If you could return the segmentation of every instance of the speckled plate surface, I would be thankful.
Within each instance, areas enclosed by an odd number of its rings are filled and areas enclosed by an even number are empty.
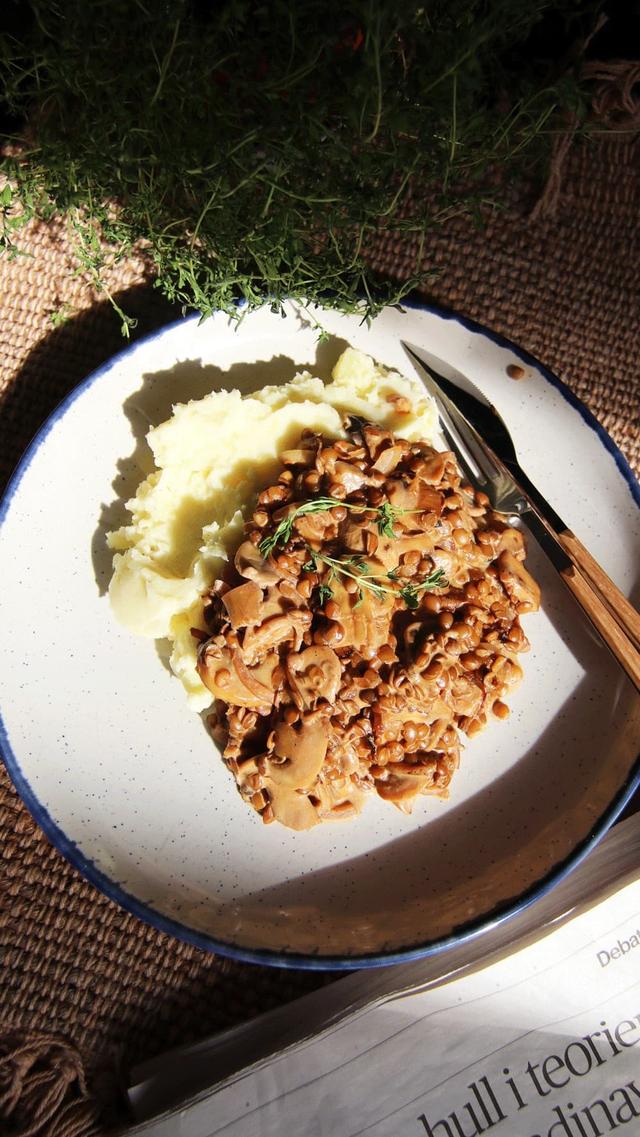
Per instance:
[[[181,321],[131,348],[91,376],[58,408],[23,458],[2,504],[0,538],[0,618],[4,639],[0,684],[1,744],[7,766],[26,804],[54,844],[109,896],[158,927],[210,950],[285,966],[348,967],[388,963],[437,951],[513,914],[571,870],[607,828],[639,782],[640,700],[597,640],[554,573],[531,542],[529,563],[543,588],[543,611],[524,620],[533,651],[524,659],[525,681],[511,698],[512,716],[467,744],[448,802],[424,798],[409,818],[379,800],[370,802],[361,819],[296,833],[263,824],[242,802],[199,717],[191,712],[154,643],[132,636],[114,624],[105,592],[111,568],[103,534],[122,517],[122,504],[146,471],[142,440],[149,425],[167,418],[172,405],[222,385],[251,387],[289,378],[303,364],[325,378],[346,341],[399,370],[410,370],[399,339],[422,345],[470,376],[504,414],[525,469],[624,591],[633,593],[640,564],[640,495],[628,468],[608,437],[562,385],[522,351],[464,320],[423,308],[387,309],[369,329],[354,318],[322,314],[331,339],[321,345],[308,319],[291,305],[285,319],[261,309],[235,326],[226,318]],[[526,374],[518,383],[506,376],[509,363],[520,363]]]

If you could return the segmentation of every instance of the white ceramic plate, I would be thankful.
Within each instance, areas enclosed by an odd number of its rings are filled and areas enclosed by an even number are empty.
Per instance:
[[[628,468],[608,437],[563,385],[520,350],[462,319],[422,308],[388,309],[369,327],[327,311],[320,317],[333,339],[321,345],[308,319],[291,305],[285,319],[265,309],[245,317],[238,327],[221,315],[202,323],[189,318],[141,342],[89,377],[55,412],[26,453],[3,502],[0,537],[0,614],[4,636],[0,698],[4,758],[22,798],[53,843],[100,889],[146,921],[202,947],[251,960],[301,967],[349,967],[392,962],[437,951],[511,915],[549,888],[583,857],[616,816],[636,786],[640,701],[590,629],[542,556],[532,547],[529,562],[543,589],[543,613],[525,619],[532,647],[508,722],[496,723],[467,745],[448,802],[423,798],[409,818],[378,799],[354,822],[328,824],[303,834],[264,824],[242,802],[199,717],[187,708],[181,684],[170,676],[154,644],[131,635],[114,624],[105,592],[111,570],[103,533],[122,518],[121,506],[146,470],[141,442],[149,425],[168,418],[172,403],[201,395],[220,384],[250,388],[289,377],[304,363],[325,377],[346,341],[393,367],[409,370],[399,339],[421,344],[465,373],[490,396],[509,424],[524,468],[624,591],[633,590],[640,561],[640,495]],[[527,377],[515,383],[505,371],[512,361],[524,365]]]

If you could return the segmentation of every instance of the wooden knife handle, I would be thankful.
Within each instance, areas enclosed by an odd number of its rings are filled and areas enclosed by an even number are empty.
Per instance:
[[[612,612],[615,616],[615,620],[626,632],[628,637],[639,651],[640,649],[640,615],[576,536],[568,529],[557,534],[560,543],[584,576],[590,580]]]
[[[579,603],[630,679],[640,692],[640,655],[606,605],[594,591],[590,582],[574,564],[562,571],[560,575]]]

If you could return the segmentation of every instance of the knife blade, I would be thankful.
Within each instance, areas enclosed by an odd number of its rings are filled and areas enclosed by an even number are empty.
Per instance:
[[[570,532],[569,527],[531,481],[519,463],[512,438],[499,412],[472,383],[468,378],[448,367],[449,373],[455,375],[455,379],[449,379],[436,370],[431,360],[436,358],[424,350],[403,341],[402,345],[411,359],[423,369],[426,385],[438,403],[444,395],[449,415],[451,406],[455,407],[467,425],[499,460],[505,472],[511,475],[514,489],[519,489],[524,500],[520,508],[514,511],[520,514],[533,507],[540,517],[559,535],[564,532]]]
[[[595,608],[604,604],[618,626],[618,631],[608,628],[608,636],[619,641],[616,649],[612,649],[636,683],[640,686],[640,663],[629,669],[628,659],[623,662],[627,642],[636,653],[640,647],[640,615],[595,559],[526,475],[519,463],[510,433],[498,411],[467,378],[445,364],[445,368],[457,378],[451,379],[443,376],[432,361],[436,358],[424,349],[402,342],[404,348],[437,404],[446,433],[447,420],[451,425],[460,424],[454,434],[477,447],[477,465],[486,471],[488,457],[494,472],[485,478],[494,510],[501,508],[495,504],[497,498],[524,519],[531,531],[573,592],[585,592],[584,580],[597,591]],[[598,617],[600,632],[607,621]]]

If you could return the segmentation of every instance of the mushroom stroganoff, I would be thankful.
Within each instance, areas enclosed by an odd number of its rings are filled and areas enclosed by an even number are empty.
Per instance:
[[[454,456],[423,441],[411,441],[353,415],[345,419],[341,440],[306,429],[294,447],[282,451],[278,480],[262,492],[229,571],[206,593],[202,625],[191,630],[198,643],[197,673],[217,702],[208,722],[242,796],[267,822],[276,821],[297,830],[357,814],[372,793],[409,813],[419,794],[445,795],[459,761],[460,736],[479,732],[491,715],[501,719],[509,713],[503,698],[522,676],[518,655],[529,648],[519,617],[539,608],[539,588],[524,566],[525,549],[523,535],[490,510],[487,497],[464,484]]]

